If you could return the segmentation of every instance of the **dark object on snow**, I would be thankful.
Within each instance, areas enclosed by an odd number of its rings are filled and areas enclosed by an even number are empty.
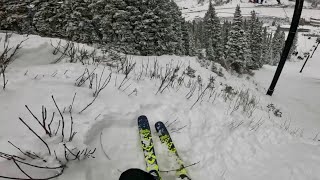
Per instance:
[[[302,67],[300,71],[301,74],[307,62],[310,57],[310,55],[308,55],[308,56]]]
[[[303,4],[304,0],[296,0],[295,8],[293,16],[292,21],[290,28],[289,34],[285,43],[285,46],[281,55],[280,61],[279,63],[276,71],[271,84],[266,94],[272,96],[273,93],[276,85],[281,73],[284,66],[287,58],[295,37],[299,23],[303,6]]]
[[[123,172],[120,177],[119,180],[155,180],[154,176],[153,176],[150,174],[144,171],[139,169],[136,169],[132,168],[134,169],[129,169]]]
[[[297,56],[298,54],[298,52],[296,51],[292,53],[292,55]]]
[[[303,57],[300,56],[296,57],[300,60],[303,60]]]
[[[280,0],[277,0],[278,4],[281,4]]]
[[[308,38],[309,39],[311,39],[310,35]]]

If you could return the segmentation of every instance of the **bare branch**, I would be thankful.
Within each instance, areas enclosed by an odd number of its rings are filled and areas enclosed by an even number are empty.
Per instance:
[[[14,158],[12,159],[15,164],[21,172],[27,176],[28,178],[33,179],[33,178],[24,171],[15,160]]]
[[[30,129],[30,126],[26,123],[25,122],[22,118],[19,117],[19,119],[24,125],[28,127],[28,129],[40,139],[46,146],[50,155],[51,155],[51,151],[47,143],[36,133],[35,132],[31,127]]]
[[[184,166],[180,168],[172,170],[161,170],[158,172],[167,172],[165,173],[176,171],[174,172],[181,170],[183,168],[185,168],[193,166],[198,164],[199,163],[201,162],[199,160],[198,162],[190,164],[191,165]]]
[[[108,159],[108,160],[112,160],[111,159],[107,154],[104,149],[102,143],[102,131],[100,134],[100,142],[101,148],[104,154]]]
[[[56,107],[58,110],[62,120],[62,142],[64,139],[64,128],[65,126],[64,117],[61,112],[55,100],[53,95],[52,94],[52,98]]]

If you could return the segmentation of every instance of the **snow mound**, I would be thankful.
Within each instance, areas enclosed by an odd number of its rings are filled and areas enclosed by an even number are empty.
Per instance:
[[[97,64],[65,63],[66,59],[56,64],[50,64],[62,54],[53,56],[50,41],[57,43],[57,39],[42,38],[38,36],[29,36],[15,62],[9,66],[7,73],[8,82],[7,89],[0,92],[0,111],[1,117],[0,138],[0,152],[21,155],[17,149],[8,144],[7,140],[14,142],[22,148],[41,153],[45,153],[45,147],[17,118],[21,117],[44,138],[49,141],[49,146],[53,149],[60,144],[61,137],[57,135],[58,141],[47,137],[25,107],[27,104],[37,116],[41,117],[41,106],[45,106],[50,113],[58,112],[51,98],[52,94],[60,108],[65,109],[66,123],[66,134],[70,134],[70,122],[68,110],[76,92],[72,110],[75,136],[69,147],[96,149],[94,156],[78,163],[77,161],[70,163],[60,179],[118,179],[121,172],[129,168],[138,168],[145,169],[143,156],[139,142],[137,123],[137,117],[143,114],[148,117],[152,128],[156,152],[161,170],[171,170],[177,168],[154,132],[153,124],[160,120],[166,123],[181,157],[187,166],[199,161],[199,163],[187,169],[193,179],[262,179],[317,179],[320,174],[316,165],[320,163],[319,142],[303,137],[301,131],[296,131],[289,125],[285,116],[281,118],[274,110],[282,107],[268,108],[274,100],[264,96],[264,89],[257,84],[252,77],[237,77],[222,70],[224,77],[219,76],[209,70],[209,66],[194,57],[162,56],[127,56],[126,67],[133,67],[131,72],[126,76],[126,68],[121,68],[121,63],[103,67],[111,61],[105,53],[105,63]],[[24,176],[10,161],[0,161],[0,175],[10,172]],[[79,87],[74,84],[87,72],[94,72],[101,81],[93,79],[91,89],[89,80]],[[103,84],[110,76],[109,82],[96,99],[87,109],[80,113],[93,99],[96,86]],[[174,172],[161,173],[164,179],[174,179]],[[14,35],[13,44],[26,37]],[[44,175],[30,170],[29,173],[37,177]],[[57,128],[59,115],[52,126]],[[96,56],[104,56],[99,50]],[[190,69],[195,70],[194,76]]]

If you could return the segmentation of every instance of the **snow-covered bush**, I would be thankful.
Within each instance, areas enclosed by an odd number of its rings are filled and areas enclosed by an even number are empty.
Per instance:
[[[271,112],[269,111],[273,112],[273,114],[277,117],[282,117],[282,113],[280,109],[275,107],[275,105],[271,103],[267,105],[268,111]]]
[[[185,74],[191,78],[195,78],[196,77],[195,74],[196,70],[192,69],[189,65],[184,72]]]
[[[71,161],[78,160],[78,161],[89,158],[95,158],[94,155],[96,149],[90,149],[84,145],[73,141],[76,133],[73,128],[73,106],[76,95],[75,93],[71,105],[65,108],[62,112],[53,96],[52,99],[58,111],[59,115],[55,116],[55,112],[48,114],[46,106],[42,106],[42,109],[40,118],[35,114],[33,112],[27,105],[25,106],[33,118],[41,127],[45,134],[46,135],[41,135],[39,131],[35,131],[35,128],[31,126],[32,125],[19,116],[19,119],[30,131],[34,135],[38,138],[40,142],[44,145],[46,150],[38,147],[33,150],[25,150],[12,142],[8,141],[10,144],[20,152],[18,155],[14,155],[2,152],[0,152],[0,157],[13,162],[16,167],[15,173],[9,176],[4,176],[0,174],[0,178],[13,179],[34,179],[35,176],[39,176],[35,179],[51,179],[62,175],[66,167]],[[69,114],[70,121],[67,127],[67,117],[65,113]],[[26,176],[23,178],[19,175],[18,170]],[[67,109],[68,112],[63,112]],[[23,170],[28,168],[28,171]],[[48,116],[52,114],[51,117]]]
[[[3,89],[5,90],[8,81],[6,78],[5,72],[9,64],[13,62],[15,59],[18,52],[22,45],[22,44],[25,40],[22,41],[14,47],[11,47],[10,44],[10,38],[12,34],[8,34],[7,32],[4,38],[5,39],[0,38],[1,47],[3,47],[3,49],[0,49],[0,77],[2,74],[3,80]]]

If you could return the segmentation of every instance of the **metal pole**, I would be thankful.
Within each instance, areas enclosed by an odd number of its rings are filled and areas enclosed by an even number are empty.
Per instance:
[[[308,55],[307,58],[304,63],[300,71],[301,74],[307,62],[310,57],[310,55]]]
[[[291,24],[288,36],[286,42],[285,41],[285,46],[282,53],[281,58],[274,76],[270,86],[266,94],[272,96],[273,93],[276,85],[281,73],[284,66],[287,58],[294,39],[299,23],[303,6],[303,4],[304,0],[296,0],[295,8]]]

